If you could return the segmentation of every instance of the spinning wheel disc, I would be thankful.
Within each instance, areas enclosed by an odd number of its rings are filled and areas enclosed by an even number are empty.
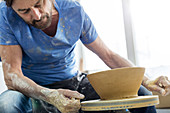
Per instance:
[[[81,102],[81,109],[84,111],[96,111],[113,110],[127,109],[132,108],[138,108],[142,107],[151,106],[159,104],[159,97],[156,95],[152,95],[154,96],[140,96],[132,98],[119,99],[113,100],[95,100],[85,101]]]

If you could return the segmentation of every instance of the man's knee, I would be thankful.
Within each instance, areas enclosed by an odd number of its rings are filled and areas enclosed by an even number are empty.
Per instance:
[[[29,98],[25,96],[21,93],[16,91],[10,90],[8,90],[4,92],[0,95],[0,113],[18,113],[20,110],[21,105],[24,106],[24,103],[22,103],[28,99]]]

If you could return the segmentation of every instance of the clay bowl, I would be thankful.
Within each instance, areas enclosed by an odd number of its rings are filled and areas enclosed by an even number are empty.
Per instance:
[[[145,68],[139,67],[130,67],[126,68],[119,68],[106,71],[99,72],[87,75],[87,77],[89,80],[92,86],[98,94],[102,100],[109,100],[118,99],[127,98],[136,97],[139,89],[142,82],[143,76],[144,76]]]

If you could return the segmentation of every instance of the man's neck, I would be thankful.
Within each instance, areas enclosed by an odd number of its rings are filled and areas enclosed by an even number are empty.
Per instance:
[[[52,37],[54,37],[57,31],[57,28],[59,17],[58,13],[57,15],[52,15],[52,20],[51,25],[47,28],[43,30],[43,32]]]
[[[54,6],[53,5],[52,14],[52,20],[51,25],[47,28],[43,30],[43,32],[52,37],[54,37],[57,31],[57,27],[59,18],[59,14],[57,10],[56,10]]]
[[[58,12],[55,7],[54,4],[52,10],[52,15],[54,15],[58,14]]]

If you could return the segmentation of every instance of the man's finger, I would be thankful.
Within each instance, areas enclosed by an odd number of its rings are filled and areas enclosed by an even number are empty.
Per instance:
[[[164,96],[166,93],[165,89],[162,88],[156,85],[151,85],[149,88],[149,90],[157,92]]]
[[[170,87],[166,88],[165,89],[166,92],[164,96],[166,96],[170,94]]]
[[[74,99],[70,99],[68,104],[65,106],[65,110],[67,110],[63,113],[77,113],[80,108],[81,108],[80,101],[81,100]]]
[[[164,87],[170,87],[170,82],[167,80],[163,80],[165,81],[161,81]]]
[[[66,89],[62,90],[64,89],[60,89],[59,88],[60,92],[62,92],[63,95],[70,98],[83,99],[85,96],[84,95],[79,93],[80,92],[69,90],[64,90]]]
[[[77,92],[76,91],[73,95],[73,97],[79,99],[83,99],[85,96],[84,95]]]
[[[159,80],[157,81],[157,85],[163,88],[170,87],[170,83],[167,77],[163,76],[159,77]]]
[[[170,92],[166,92],[165,95],[162,96],[166,96],[170,94]]]
[[[166,80],[170,81],[169,80],[167,76],[166,77],[165,75]]]

